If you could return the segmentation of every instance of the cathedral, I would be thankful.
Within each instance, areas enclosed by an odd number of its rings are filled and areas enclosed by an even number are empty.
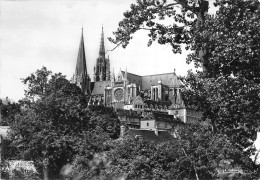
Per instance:
[[[182,96],[181,91],[182,82],[178,78],[175,72],[169,73],[148,75],[142,76],[128,72],[127,69],[125,71],[121,70],[115,75],[115,73],[110,71],[110,62],[109,58],[106,54],[104,42],[104,34],[102,26],[100,45],[99,51],[94,68],[94,76],[92,81],[87,72],[87,65],[84,44],[83,29],[82,31],[75,72],[72,79],[72,82],[77,84],[85,93],[91,96],[89,103],[89,105],[101,105],[108,106],[120,111],[135,111],[143,114],[154,111],[180,117],[179,118],[184,122],[188,122],[198,118],[197,112],[186,109]]]

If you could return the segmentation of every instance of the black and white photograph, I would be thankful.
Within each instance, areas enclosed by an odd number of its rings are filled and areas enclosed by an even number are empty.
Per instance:
[[[260,0],[0,0],[0,180],[134,180],[138,179],[165,180],[175,180],[260,179]]]

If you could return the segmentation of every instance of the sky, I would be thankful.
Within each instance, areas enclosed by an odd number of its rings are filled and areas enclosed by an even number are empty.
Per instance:
[[[44,66],[54,73],[62,72],[70,80],[75,70],[75,69],[81,34],[81,30],[83,26],[84,39],[87,63],[87,70],[93,81],[93,70],[98,54],[101,35],[101,29],[103,24],[105,37],[113,37],[112,31],[116,31],[119,22],[123,17],[123,12],[130,9],[130,4],[135,3],[137,0],[33,0],[0,0],[0,98],[8,97],[16,102],[24,96],[24,89],[27,87],[21,83],[21,78],[24,78]],[[175,68],[177,75],[186,75],[188,69],[194,69],[193,65],[187,65],[186,60],[187,52],[180,54],[174,54],[171,50],[170,45],[161,45],[154,43],[151,47],[147,47],[148,38],[145,32],[140,31],[134,35],[134,38],[125,49],[119,47],[114,50],[108,52],[110,58],[111,72],[114,67],[115,75],[120,69],[125,71],[126,67],[128,72],[140,75],[147,75],[173,72]],[[116,46],[105,39],[105,44],[106,50],[112,49]]]

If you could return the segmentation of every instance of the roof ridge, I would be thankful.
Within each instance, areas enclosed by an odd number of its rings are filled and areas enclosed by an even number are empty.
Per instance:
[[[174,72],[164,73],[157,74],[143,75],[138,75],[133,73],[127,72],[127,74],[135,75],[140,77],[153,76],[161,75],[172,74],[177,76]],[[122,70],[120,71],[125,73],[125,71]]]
[[[131,73],[127,71],[128,76],[130,73],[130,75],[134,75],[137,76],[142,77],[142,76],[135,74]],[[121,71],[123,70],[120,71],[125,73],[125,71]]]
[[[165,73],[157,74],[145,75],[141,77],[149,76],[153,76],[162,75],[170,74],[174,74],[174,72],[169,72],[171,73]],[[177,76],[176,73],[175,75]]]

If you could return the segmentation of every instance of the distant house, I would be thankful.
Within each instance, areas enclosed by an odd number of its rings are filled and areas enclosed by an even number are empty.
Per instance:
[[[121,124],[124,125],[125,125],[130,128],[135,128],[139,129],[140,127],[140,121],[142,118],[141,114],[136,111],[120,109],[118,109],[117,112],[118,116],[118,120],[119,119]]]
[[[156,141],[160,141],[177,140],[178,136],[179,129],[185,125],[185,123],[180,120],[181,119],[175,117],[172,115],[167,114],[167,112],[158,112],[150,111],[152,112],[147,112],[147,113],[143,118],[139,120],[141,116],[137,116],[135,117],[139,117],[134,120],[136,121],[140,121],[140,127],[138,128],[132,126],[132,127],[128,126],[129,122],[125,121],[126,122],[125,124],[121,126],[121,137],[125,137],[123,136],[128,135],[133,138],[142,139]],[[120,113],[118,113],[122,124],[122,117],[126,117],[126,115],[122,114],[122,112],[126,112],[137,113],[134,111],[119,110]],[[132,113],[132,117],[134,117],[133,115]]]
[[[123,109],[128,110],[132,110],[136,111],[144,109],[145,105],[143,99],[139,96],[138,96],[131,102],[133,103],[124,105]]]
[[[176,106],[178,107],[171,106],[168,111],[169,114],[174,115],[181,119],[184,123],[196,123],[200,121],[198,120],[200,120],[202,116],[202,112],[193,110],[191,109],[189,109],[183,106]]]
[[[177,118],[172,115],[166,114],[168,113],[156,112],[151,112],[151,113],[145,116],[141,121],[140,125],[140,129],[153,130],[157,129],[160,130],[170,130],[174,129],[174,127],[185,124],[181,121],[181,120]]]

